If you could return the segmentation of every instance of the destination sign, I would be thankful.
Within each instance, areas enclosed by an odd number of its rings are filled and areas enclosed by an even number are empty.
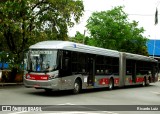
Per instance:
[[[41,54],[52,54],[53,51],[45,51],[40,50],[36,51],[31,51],[31,54],[35,55],[38,54],[38,55]]]

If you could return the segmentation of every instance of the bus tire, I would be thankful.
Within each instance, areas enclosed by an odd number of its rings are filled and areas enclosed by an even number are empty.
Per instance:
[[[142,85],[143,87],[147,85],[147,81],[145,76],[142,83]]]
[[[79,79],[76,79],[74,83],[73,93],[76,94],[78,94],[80,92],[81,88],[81,84]]]
[[[151,81],[151,79],[152,78],[148,77],[147,84],[145,85],[149,86]]]
[[[47,93],[51,93],[52,91],[52,89],[45,89],[46,94]]]
[[[108,87],[110,91],[111,90],[114,88],[114,83],[113,78],[110,78]]]

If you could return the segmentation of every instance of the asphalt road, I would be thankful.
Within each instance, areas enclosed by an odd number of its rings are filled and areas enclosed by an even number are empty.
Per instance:
[[[160,111],[155,111],[151,111],[151,108],[155,109],[158,108],[160,109],[160,82],[157,82],[157,83],[150,84],[152,85],[146,87],[136,86],[120,88],[117,88],[111,91],[105,88],[105,89],[84,90],[81,94],[74,95],[69,91],[58,91],[49,93],[45,93],[45,91],[43,90],[39,90],[32,88],[25,88],[23,85],[6,87],[0,87],[0,105],[6,105],[8,106],[13,105],[17,106],[18,105],[23,105],[24,108],[26,104],[27,105],[45,105],[48,107],[43,107],[42,110],[44,109],[48,110],[52,110],[52,111],[38,112],[36,113],[45,114],[50,114],[54,113],[59,114],[109,114],[135,114],[139,113],[152,114],[159,114],[160,112]],[[21,114],[26,114],[30,113],[31,114],[35,114],[35,112],[28,112],[21,110],[23,111],[6,112],[2,112],[2,114]],[[131,107],[131,112],[129,106],[128,105],[137,107],[142,106],[141,109],[145,109],[146,111],[143,110],[139,111],[136,110],[132,112],[132,108],[133,110],[135,109]],[[66,106],[62,108],[65,110],[63,111],[56,111],[58,110],[62,110],[60,106]],[[148,106],[151,105],[158,105],[158,107],[153,107]],[[73,110],[75,111],[68,111],[66,112],[66,109]],[[107,110],[108,106],[109,107],[113,110]],[[53,112],[53,108],[57,110]],[[81,110],[83,111],[77,111],[77,109]],[[97,106],[92,106],[94,105],[99,105]],[[67,106],[72,106],[68,108]],[[111,105],[115,105],[116,106],[111,106]],[[129,111],[125,111],[125,110],[129,110]]]

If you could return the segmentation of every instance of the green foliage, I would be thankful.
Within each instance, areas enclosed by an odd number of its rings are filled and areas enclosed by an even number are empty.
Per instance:
[[[90,32],[91,36],[89,45],[94,45],[98,47],[101,47],[111,49],[128,52],[146,55],[148,55],[147,50],[146,44],[147,38],[143,37],[142,34],[144,31],[145,30],[141,27],[142,28],[138,28],[138,22],[135,21],[131,22],[128,21],[128,15],[123,11],[123,7],[119,6],[120,7],[116,7],[111,10],[99,12],[94,12],[87,22],[88,22],[86,27],[87,27]]]
[[[10,58],[10,54],[3,51],[1,52],[0,53],[0,62],[4,62],[5,63],[9,61],[11,57]]]
[[[76,43],[82,43],[82,44],[86,44],[87,42],[88,37],[85,36],[85,33],[84,34],[82,34],[79,32],[77,31],[75,37],[73,37],[68,40],[72,41],[72,42],[76,42]],[[85,32],[85,31],[84,32]]]
[[[83,14],[84,9],[83,2],[79,0],[7,0],[3,2],[0,2],[0,44],[4,46],[0,46],[0,51],[4,50],[13,54],[14,60],[14,64],[18,64],[22,62],[24,53],[24,51],[28,49],[29,46],[40,41],[47,40],[67,40],[68,38],[67,34],[68,30],[68,26],[70,27],[74,26],[75,23],[79,21],[80,18]]]

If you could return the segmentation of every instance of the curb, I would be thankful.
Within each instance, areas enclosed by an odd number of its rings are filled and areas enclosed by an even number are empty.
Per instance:
[[[12,86],[19,85],[23,85],[23,83],[0,83],[1,88],[2,87],[7,86]]]

